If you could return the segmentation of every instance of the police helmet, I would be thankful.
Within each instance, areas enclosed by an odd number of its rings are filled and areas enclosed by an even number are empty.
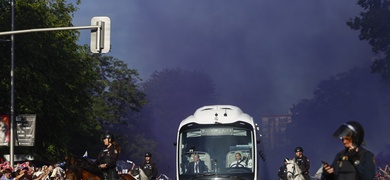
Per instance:
[[[295,150],[295,152],[302,152],[303,154],[303,148],[301,147],[296,147]]]
[[[152,157],[152,154],[150,152],[146,152],[148,153],[145,153],[145,157]]]
[[[103,139],[103,140],[107,138],[107,139],[111,139],[111,141],[114,141],[114,136],[110,133],[105,133],[105,134],[102,139]]]
[[[343,123],[333,134],[333,136],[341,139],[345,136],[353,137],[352,138],[352,142],[355,146],[359,146],[363,143],[364,137],[364,130],[360,123],[359,123],[355,121],[348,121],[350,122]]]

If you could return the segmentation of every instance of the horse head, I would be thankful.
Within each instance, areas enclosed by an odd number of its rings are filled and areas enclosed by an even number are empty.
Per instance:
[[[101,173],[98,167],[94,163],[92,160],[86,158],[82,158],[72,155],[65,157],[66,161],[66,172],[67,176],[72,178],[66,178],[69,179],[76,179],[74,178],[81,179],[87,179],[91,180],[96,179],[100,179],[101,175]]]
[[[301,170],[297,164],[294,160],[288,160],[286,165],[287,172],[287,176],[288,180],[304,180],[304,178],[302,174],[301,175]]]
[[[81,169],[74,165],[70,165],[66,167],[65,172],[65,179],[68,180],[80,180],[82,176],[82,172]]]

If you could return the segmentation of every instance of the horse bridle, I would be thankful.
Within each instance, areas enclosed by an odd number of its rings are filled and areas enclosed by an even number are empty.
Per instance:
[[[293,167],[293,172],[292,172],[288,170],[287,169],[287,174],[290,174],[288,173],[292,174],[293,178],[297,177],[299,174],[295,174],[296,170],[296,166],[295,163],[291,163],[289,162],[286,164],[293,164],[292,169]]]

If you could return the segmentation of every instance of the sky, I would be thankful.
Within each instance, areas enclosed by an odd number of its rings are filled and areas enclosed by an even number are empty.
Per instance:
[[[346,25],[346,21],[359,14],[362,10],[354,0],[206,0],[118,0],[112,1],[102,0],[82,1],[73,21],[75,26],[81,26],[90,25],[91,18],[95,16],[108,16],[111,20],[111,51],[106,55],[115,57],[127,63],[130,68],[137,70],[145,81],[154,71],[160,71],[166,68],[178,68],[191,71],[195,70],[208,74],[215,84],[219,104],[230,104],[238,106],[249,114],[258,119],[265,115],[280,114],[286,114],[293,104],[297,104],[301,99],[310,98],[318,83],[338,73],[344,72],[355,66],[361,66],[366,65],[372,55],[370,47],[366,42],[359,40],[358,36],[359,32],[352,30]],[[81,31],[80,44],[89,44],[90,38],[90,31]]]
[[[361,10],[355,1],[323,0],[296,0],[292,1],[280,0],[190,0],[186,1],[178,0],[150,0],[146,1],[132,0],[117,0],[113,1],[95,0],[82,2],[74,17],[74,26],[90,25],[91,18],[95,16],[108,16],[111,20],[111,52],[107,54],[126,62],[130,68],[138,70],[142,78],[146,79],[155,71],[159,71],[165,68],[180,68],[186,70],[194,70],[206,73],[214,80],[220,104],[229,104],[233,103],[245,109],[254,109],[246,105],[248,101],[253,101],[253,96],[245,96],[249,94],[258,95],[255,99],[259,104],[255,111],[271,114],[280,114],[287,113],[292,104],[297,103],[304,98],[310,98],[317,84],[332,75],[343,72],[356,65],[360,66],[367,62],[372,54],[367,42],[358,40],[358,32],[350,29],[346,24],[347,20],[357,15]],[[80,44],[89,44],[90,37],[89,30],[84,30],[81,35]]]

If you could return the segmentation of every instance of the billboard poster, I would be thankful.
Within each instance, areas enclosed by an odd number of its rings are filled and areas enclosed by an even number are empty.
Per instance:
[[[8,145],[10,138],[10,118],[6,115],[0,115],[0,146],[8,146]]]
[[[25,115],[20,115],[16,117],[16,139],[15,146],[34,146],[35,140],[36,115],[34,114],[23,114]]]

